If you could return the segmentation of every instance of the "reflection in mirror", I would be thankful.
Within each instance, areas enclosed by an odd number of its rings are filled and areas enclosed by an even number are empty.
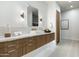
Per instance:
[[[32,7],[32,26],[38,26],[38,10],[37,9]]]
[[[31,6],[30,5],[27,9],[27,16],[28,22],[28,26],[32,27],[36,26],[37,28],[38,24],[38,9],[35,8]]]

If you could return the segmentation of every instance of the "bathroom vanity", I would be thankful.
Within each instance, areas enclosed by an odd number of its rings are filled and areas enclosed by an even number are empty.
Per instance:
[[[1,38],[0,39],[0,57],[19,57],[24,55],[42,46],[54,40],[55,35],[52,31],[52,33],[48,33],[38,34],[40,35],[36,34],[35,35],[31,34],[33,35],[30,34],[26,35],[26,34],[18,36],[13,37]]]

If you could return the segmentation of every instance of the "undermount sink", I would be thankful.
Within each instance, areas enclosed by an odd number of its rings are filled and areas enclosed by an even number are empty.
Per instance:
[[[4,38],[4,36],[0,36],[0,38]]]
[[[14,32],[14,36],[22,35],[23,33],[19,31],[20,32]]]
[[[30,31],[31,34],[40,34],[45,33],[41,30],[38,30],[34,31]]]

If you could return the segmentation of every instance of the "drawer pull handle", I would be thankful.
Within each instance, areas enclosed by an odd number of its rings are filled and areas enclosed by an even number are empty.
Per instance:
[[[28,44],[28,46],[32,46],[32,44]]]
[[[7,53],[10,53],[16,50],[17,49],[13,50],[12,50]]]
[[[1,55],[3,55],[6,56],[10,54],[0,54]]]
[[[12,47],[16,45],[10,45],[7,47]]]
[[[28,41],[30,42],[34,40],[32,40],[32,39]]]

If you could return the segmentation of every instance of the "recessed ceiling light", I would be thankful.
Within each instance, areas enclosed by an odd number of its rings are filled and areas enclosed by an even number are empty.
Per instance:
[[[72,4],[70,7],[73,8]]]

